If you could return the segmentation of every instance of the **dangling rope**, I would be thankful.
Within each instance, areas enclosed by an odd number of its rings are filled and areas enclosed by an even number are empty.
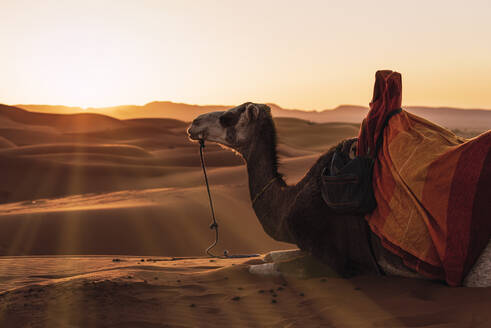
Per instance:
[[[218,224],[216,220],[213,204],[210,191],[205,165],[203,153],[203,150],[205,146],[203,138],[199,140],[200,146],[200,158],[206,186],[211,211],[212,221],[211,226],[210,224],[210,229],[215,230],[215,240],[205,251],[208,256],[215,258],[239,258],[256,257],[260,255],[258,254],[236,255],[230,255],[226,249],[224,252],[224,256],[218,256],[211,253],[211,250],[218,244],[219,238]]]

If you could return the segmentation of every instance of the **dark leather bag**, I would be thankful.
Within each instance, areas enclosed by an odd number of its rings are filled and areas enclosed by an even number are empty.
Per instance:
[[[377,206],[372,184],[374,164],[383,141],[383,132],[391,117],[401,111],[401,109],[395,109],[387,116],[377,140],[376,147],[373,157],[356,157],[344,163],[342,167],[338,169],[334,169],[335,165],[339,166],[339,158],[344,157],[337,148],[331,160],[331,166],[324,169],[321,175],[321,191],[322,197],[328,206],[338,213],[345,214],[354,214],[363,215],[372,212]]]
[[[327,205],[338,213],[353,214],[364,214],[373,211],[376,207],[376,203],[373,191],[372,180],[374,161],[371,157],[357,157],[350,161],[340,170],[338,174],[333,176],[328,174],[328,168],[326,167],[322,175],[322,196]]]

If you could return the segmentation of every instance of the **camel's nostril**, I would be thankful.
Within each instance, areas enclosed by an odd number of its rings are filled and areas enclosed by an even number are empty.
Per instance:
[[[195,140],[197,140],[202,137],[203,132],[198,129],[193,125],[192,125],[187,129],[187,133],[190,139]]]
[[[187,133],[189,137],[193,138],[195,133],[193,130],[193,127],[192,126],[187,129]]]

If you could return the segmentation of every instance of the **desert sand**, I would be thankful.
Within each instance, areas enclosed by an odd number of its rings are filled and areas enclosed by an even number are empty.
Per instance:
[[[174,119],[156,118],[122,119],[87,113],[66,115],[29,112],[18,108],[0,105],[0,327],[210,327],[217,326],[240,327],[361,327],[370,326],[395,327],[491,327],[491,289],[451,288],[439,283],[386,277],[359,277],[347,280],[335,276],[328,270],[302,278],[287,275],[268,277],[248,273],[249,264],[263,263],[263,255],[250,259],[211,259],[203,256],[204,250],[213,240],[208,203],[200,165],[198,145],[188,141],[185,131],[188,123]],[[219,255],[226,249],[233,254],[264,254],[272,250],[296,248],[295,245],[277,242],[266,235],[251,208],[245,168],[239,156],[208,143],[204,151],[220,230],[220,242],[215,251]],[[344,138],[357,136],[358,123],[314,123],[291,118],[275,118],[279,137],[280,170],[291,184],[298,181],[321,153]]]
[[[331,276],[302,279],[281,276],[267,277],[249,274],[249,263],[261,263],[262,259],[191,259],[115,257],[20,257],[0,259],[0,321],[3,327],[162,327],[410,327],[488,327],[491,322],[491,289],[450,288],[437,283],[399,278],[375,277],[360,277],[349,280]]]

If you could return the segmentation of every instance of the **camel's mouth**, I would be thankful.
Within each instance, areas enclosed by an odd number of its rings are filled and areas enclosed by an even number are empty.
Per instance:
[[[202,136],[202,134],[192,134],[188,132],[188,138],[192,141],[197,141],[201,139],[203,139]]]
[[[205,132],[203,131],[196,131],[194,128],[193,130],[193,126],[190,126],[187,131],[188,137],[191,141],[193,141],[206,140],[207,136]]]

